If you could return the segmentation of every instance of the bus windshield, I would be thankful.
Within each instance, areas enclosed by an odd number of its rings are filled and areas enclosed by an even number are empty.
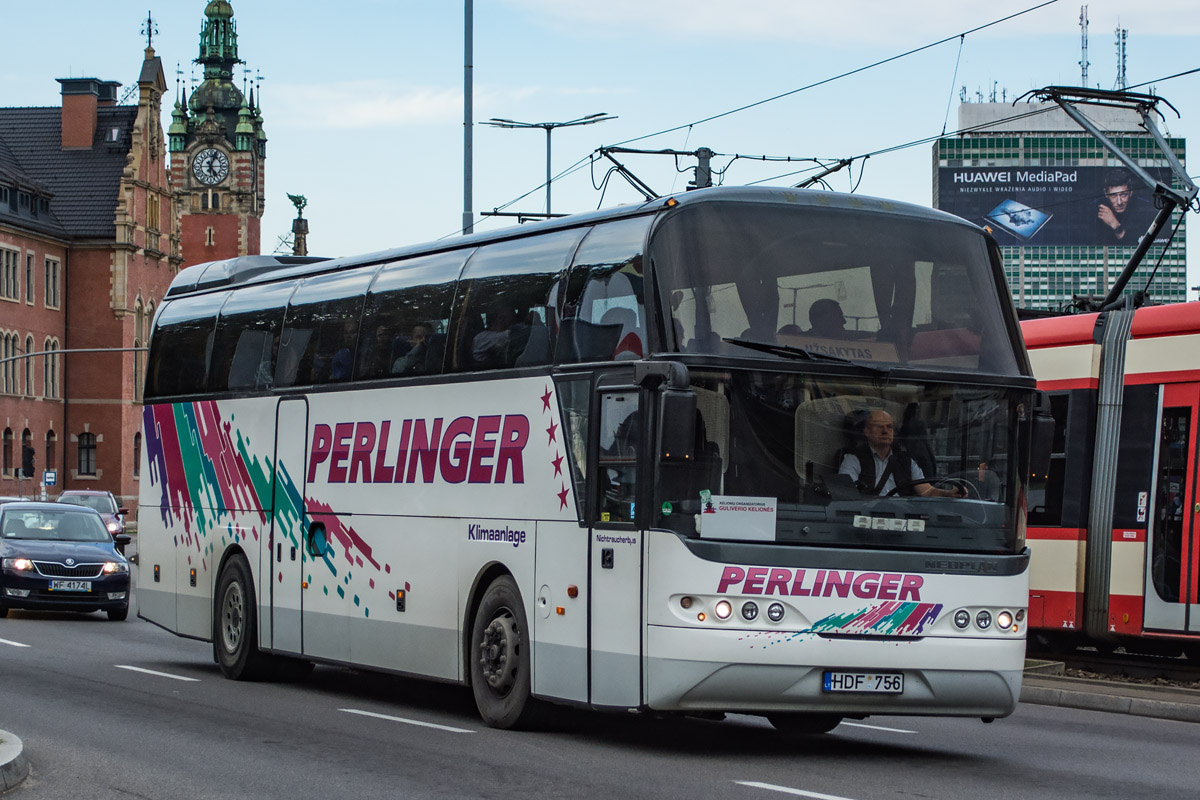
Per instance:
[[[1019,491],[1016,423],[1025,412],[1027,390],[907,381],[887,382],[769,370],[696,370],[690,372],[697,410],[695,457],[683,463],[662,459],[654,499],[657,525],[690,536],[789,543],[999,553],[1019,551],[1015,513]]]
[[[736,356],[762,352],[779,358],[832,359],[874,365],[1006,375],[1029,374],[1027,365],[1019,365],[1013,353],[1020,351],[1001,305],[1001,294],[985,237],[980,232],[954,222],[867,211],[767,203],[738,204],[715,202],[684,207],[664,220],[651,241],[650,252],[664,308],[668,352]]]

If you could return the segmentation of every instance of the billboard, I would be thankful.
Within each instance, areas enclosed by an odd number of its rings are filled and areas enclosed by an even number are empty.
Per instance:
[[[942,167],[938,169],[938,208],[990,229],[999,244],[1009,246],[1135,246],[1149,228],[1156,214],[1151,188],[1126,169],[1106,167]],[[1144,168],[1150,175],[1170,185],[1171,172],[1166,168]],[[1155,242],[1165,244],[1171,225],[1165,227]]]

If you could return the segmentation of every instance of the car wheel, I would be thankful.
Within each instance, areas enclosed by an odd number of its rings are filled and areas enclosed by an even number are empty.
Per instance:
[[[123,621],[127,619],[129,611],[129,607],[128,604],[119,608],[111,608],[106,611],[109,621]]]
[[[504,729],[527,726],[532,722],[530,639],[524,607],[516,584],[510,576],[504,575],[493,581],[486,591],[475,614],[471,631],[469,658],[472,690],[480,715],[489,726]]]
[[[832,730],[840,724],[843,718],[835,714],[807,713],[778,713],[767,715],[767,719],[778,732],[789,737],[795,737],[824,734]]]
[[[213,620],[213,641],[216,660],[224,676],[236,680],[259,680],[270,672],[271,658],[257,647],[257,608],[254,589],[249,567],[244,557],[238,555],[229,560],[218,579]]]

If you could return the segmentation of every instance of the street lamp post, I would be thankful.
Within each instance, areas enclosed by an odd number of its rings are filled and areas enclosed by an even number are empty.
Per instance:
[[[557,128],[585,125],[616,119],[617,116],[601,112],[564,122],[538,122],[534,123],[495,118],[483,124],[495,127],[508,128],[540,128],[546,131],[546,213],[548,217],[551,213],[551,135],[553,130]]]

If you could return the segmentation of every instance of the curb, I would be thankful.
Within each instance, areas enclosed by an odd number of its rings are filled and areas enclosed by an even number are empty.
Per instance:
[[[1023,686],[1019,701],[1035,704],[1122,714],[1196,723],[1200,723],[1200,706],[1185,703],[1108,694],[1102,694],[1036,686]]]
[[[29,773],[29,764],[23,749],[23,744],[20,738],[8,732],[0,730],[0,792],[5,792],[14,788],[26,779]]]

